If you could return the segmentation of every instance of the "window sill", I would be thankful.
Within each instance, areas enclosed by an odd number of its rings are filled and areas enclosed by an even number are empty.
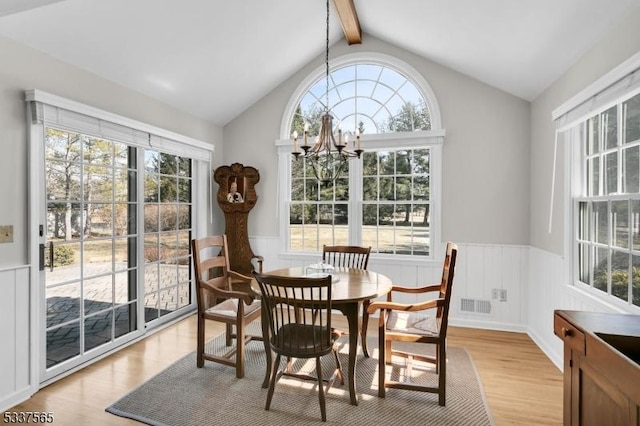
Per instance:
[[[606,295],[606,297],[602,297],[604,293],[593,289],[583,283],[577,282],[577,283],[566,285],[567,291],[571,296],[579,299],[592,306],[607,312],[621,313],[638,315],[640,312],[640,307],[635,306],[621,300],[617,300],[614,296]]]

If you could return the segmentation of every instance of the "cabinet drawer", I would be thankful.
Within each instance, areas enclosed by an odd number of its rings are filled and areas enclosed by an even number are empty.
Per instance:
[[[563,340],[565,344],[573,350],[580,352],[581,354],[585,354],[585,336],[580,330],[560,316],[557,313],[554,317],[554,333]]]

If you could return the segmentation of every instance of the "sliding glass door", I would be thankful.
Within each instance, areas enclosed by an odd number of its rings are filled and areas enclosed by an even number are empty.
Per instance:
[[[192,231],[192,160],[115,141],[45,126],[44,136],[45,206],[44,244],[40,247],[43,261],[46,348],[44,380],[50,378],[106,352],[142,334],[146,325],[191,304],[190,242]]]
[[[192,161],[186,158],[146,149],[145,154],[144,203],[144,290],[145,321],[149,322],[190,304],[190,280],[191,260],[190,256],[191,218]]]

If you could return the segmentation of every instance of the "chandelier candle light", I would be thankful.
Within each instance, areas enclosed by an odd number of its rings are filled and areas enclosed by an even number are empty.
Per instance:
[[[347,147],[348,141],[348,135],[342,136],[341,123],[337,124],[338,138],[336,143],[333,132],[333,117],[329,111],[329,0],[326,1],[326,46],[325,57],[326,101],[319,134],[313,146],[309,145],[308,138],[309,124],[305,123],[304,129],[303,142],[301,146],[302,152],[298,148],[298,131],[293,131],[294,148],[292,154],[297,159],[301,158],[305,159],[307,165],[311,166],[317,180],[326,186],[338,178],[350,159],[359,158],[362,153],[359,130],[355,130],[354,150],[350,151]]]

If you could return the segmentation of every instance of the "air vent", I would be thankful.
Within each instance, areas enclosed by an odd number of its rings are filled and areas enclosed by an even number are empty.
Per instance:
[[[491,314],[491,302],[487,300],[479,300],[475,299],[461,298],[461,311],[466,312],[473,312],[485,314]]]
[[[486,300],[476,300],[476,310],[478,313],[489,314],[491,313],[491,302]]]
[[[461,298],[461,311],[470,312],[475,312],[475,300],[473,299],[467,299],[463,298],[462,300]]]

